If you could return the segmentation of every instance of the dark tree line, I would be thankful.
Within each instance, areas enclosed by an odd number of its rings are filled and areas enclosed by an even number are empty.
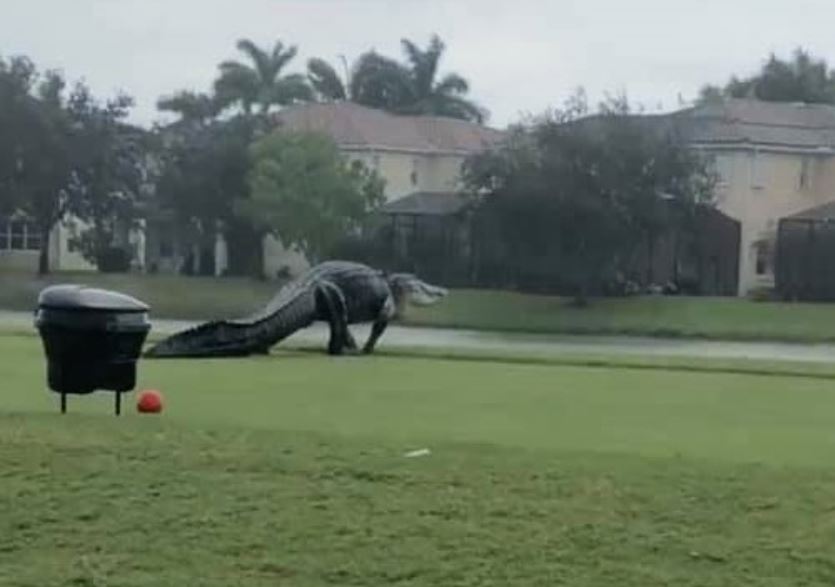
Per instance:
[[[745,77],[734,76],[722,87],[711,85],[704,86],[701,91],[701,100],[705,101],[721,99],[725,97],[742,98],[751,98],[765,101],[780,102],[795,102],[835,104],[835,74],[824,59],[817,58],[802,49],[797,48],[790,59],[783,59],[773,54],[764,62],[759,72],[751,76]]]
[[[203,246],[211,245],[219,231],[226,237],[233,273],[257,274],[263,266],[260,242],[269,233],[314,258],[325,257],[349,236],[355,240],[369,226],[382,200],[382,180],[361,165],[348,165],[326,137],[276,135],[271,115],[275,110],[304,101],[350,101],[398,113],[438,115],[481,121],[486,112],[468,99],[469,84],[460,75],[439,73],[445,44],[435,36],[425,48],[404,39],[402,61],[368,50],[340,73],[323,59],[310,59],[304,72],[291,70],[298,50],[279,41],[266,50],[245,39],[236,45],[243,58],[219,63],[216,79],[205,92],[186,90],[158,100],[160,110],[177,115],[174,121],[147,131],[126,123],[133,100],[123,95],[101,101],[82,83],[69,85],[59,72],[39,72],[27,58],[0,59],[0,214],[24,213],[42,232],[40,270],[49,269],[50,232],[70,216],[83,222],[75,241],[87,258],[99,263],[112,251],[116,235],[142,211],[165,210],[174,215],[176,225]],[[592,114],[583,99],[575,99],[567,108],[513,128],[501,148],[474,157],[465,168],[466,185],[473,198],[472,233],[482,238],[476,254],[482,267],[491,262],[517,274],[540,270],[552,272],[581,299],[623,270],[628,251],[674,225],[686,227],[695,206],[709,202],[713,179],[708,165],[694,154],[672,128],[633,115],[625,101],[612,101]],[[706,87],[705,100],[731,96],[753,96],[761,99],[835,102],[835,77],[825,63],[799,50],[789,62],[772,56],[756,76],[732,79],[724,88]]]
[[[333,146],[318,138],[277,142],[269,137],[274,130],[270,115],[275,109],[301,102],[343,99],[400,113],[433,114],[480,120],[487,114],[466,98],[468,83],[455,73],[439,78],[439,66],[445,45],[435,36],[425,50],[404,39],[405,61],[399,62],[370,51],[358,58],[349,82],[341,80],[324,60],[311,60],[305,72],[290,72],[297,49],[279,41],[265,49],[246,39],[236,44],[244,59],[223,61],[208,92],[185,90],[159,99],[159,110],[176,114],[176,121],[147,131],[126,123],[134,101],[123,94],[101,101],[82,82],[69,86],[60,72],[40,72],[25,56],[0,60],[0,215],[19,214],[36,224],[41,235],[39,271],[49,271],[50,235],[57,224],[71,220],[80,222],[72,241],[87,259],[103,267],[121,255],[121,267],[127,261],[117,237],[144,212],[164,210],[172,213],[182,234],[194,235],[195,245],[209,245],[220,231],[229,245],[231,271],[241,274],[258,274],[263,266],[260,243],[266,234],[276,234],[287,246],[295,246],[310,254],[323,255],[340,231],[356,232],[366,216],[382,201],[382,181],[360,165],[346,165]],[[316,162],[320,173],[305,178],[306,201],[301,202],[270,173],[272,164],[284,166],[288,175],[306,167],[291,164],[300,158]],[[303,225],[306,235],[294,229]]]
[[[711,204],[715,180],[711,165],[688,147],[685,139],[663,120],[632,115],[625,100],[606,103],[591,117],[582,96],[566,108],[516,128],[500,149],[473,157],[466,167],[466,181],[477,202],[475,218],[476,237],[481,243],[481,264],[498,265],[511,273],[505,277],[520,286],[529,278],[542,283],[543,276],[556,276],[549,286],[583,301],[592,293],[601,293],[623,281],[629,273],[632,253],[641,245],[654,242],[665,230],[687,231],[697,206]]]

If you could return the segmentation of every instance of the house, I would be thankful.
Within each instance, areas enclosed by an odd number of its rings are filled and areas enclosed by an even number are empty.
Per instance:
[[[468,157],[496,144],[504,136],[501,131],[461,120],[430,116],[401,116],[347,102],[296,104],[275,114],[276,132],[320,133],[331,138],[348,160],[361,162],[378,173],[385,183],[384,194],[386,202],[382,211],[401,236],[399,245],[405,255],[419,234],[455,234],[451,238],[459,238],[462,227],[461,213],[468,203],[460,194],[462,165]],[[200,231],[181,226],[163,210],[150,210],[147,236],[147,269],[163,272],[183,272],[221,275],[228,266],[228,249],[220,229],[206,242],[198,243]],[[278,238],[267,236],[263,243],[263,274],[269,278],[297,275],[309,266],[302,252],[284,247]]]
[[[498,144],[505,134],[501,131],[462,120],[432,116],[401,116],[347,102],[320,104],[304,104],[286,108],[276,115],[277,128],[294,132],[317,132],[329,136],[350,160],[358,160],[377,172],[385,181],[385,203],[383,210],[398,234],[401,253],[407,254],[411,243],[423,235],[443,240],[458,239],[463,243],[462,231],[466,230],[462,215],[468,201],[460,195],[462,166],[468,157]],[[265,263],[266,275],[273,275],[281,268],[297,269],[305,262],[298,254],[285,250],[271,238],[266,245]]]
[[[38,270],[40,249],[43,236],[38,226],[20,214],[0,217],[0,270],[8,270],[34,272]],[[70,221],[56,225],[50,234],[49,249],[50,270],[73,271],[95,270],[94,266],[88,262],[72,244],[75,224]]]
[[[698,106],[671,114],[669,118],[694,149],[701,151],[713,161],[719,180],[716,191],[716,206],[719,211],[740,223],[737,294],[743,295],[757,288],[774,286],[777,231],[781,220],[835,200],[835,106],[817,104],[775,103],[744,99],[727,99]]]

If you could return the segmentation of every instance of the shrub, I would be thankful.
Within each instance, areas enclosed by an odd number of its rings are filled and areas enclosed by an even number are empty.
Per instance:
[[[106,273],[123,273],[129,271],[131,258],[130,253],[124,248],[114,246],[106,248],[98,255],[97,264],[99,271]]]

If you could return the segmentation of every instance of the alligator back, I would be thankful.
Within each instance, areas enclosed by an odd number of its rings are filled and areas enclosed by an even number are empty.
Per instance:
[[[162,341],[145,354],[149,357],[208,357],[241,356],[266,351],[272,346],[297,331],[310,325],[316,319],[316,306],[314,285],[305,280],[292,283],[281,290],[266,307],[256,313],[241,319],[209,322],[174,335]]]

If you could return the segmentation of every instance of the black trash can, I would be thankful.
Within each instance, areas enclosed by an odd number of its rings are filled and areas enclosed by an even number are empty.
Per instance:
[[[71,394],[88,394],[98,390],[116,391],[115,413],[119,415],[121,408],[121,393],[133,390],[136,383],[136,364],[150,328],[147,305],[129,296],[120,293],[74,285],[58,285],[44,289],[39,296],[35,325],[41,335],[48,363],[48,385],[51,390],[61,395],[61,412],[66,412],[66,395]]]

